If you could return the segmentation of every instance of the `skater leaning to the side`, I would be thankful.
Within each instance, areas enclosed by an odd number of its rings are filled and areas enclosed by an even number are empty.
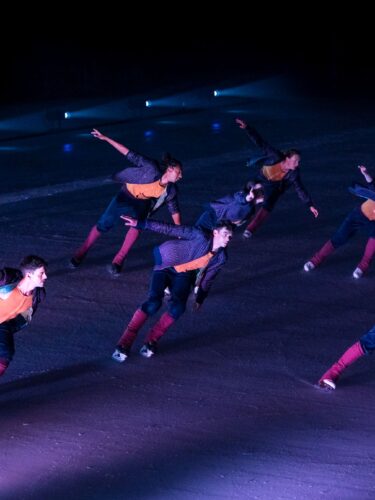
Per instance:
[[[366,187],[356,184],[348,190],[356,195],[367,200],[351,211],[333,235],[304,265],[304,271],[310,272],[323,263],[324,260],[338,248],[346,243],[359,229],[363,229],[369,237],[362,257],[351,275],[356,279],[361,278],[368,270],[375,253],[375,182],[365,166],[361,165],[358,168],[364,177],[367,183]]]
[[[232,237],[232,225],[223,221],[210,232],[195,227],[185,226],[175,226],[165,223],[148,219],[144,221],[138,221],[130,217],[122,216],[126,224],[132,227],[138,227],[177,238],[173,240],[169,240],[154,249],[155,264],[151,279],[149,294],[147,300],[137,309],[119,340],[115,351],[112,356],[115,361],[122,362],[129,356],[131,348],[139,331],[149,317],[154,315],[162,306],[165,288],[169,287],[170,297],[166,311],[149,331],[140,352],[145,357],[150,357],[154,354],[159,340],[165,333],[179,318],[185,311],[188,298],[196,282],[197,273],[200,273],[199,285],[195,297],[194,310],[198,310],[208,295],[211,285],[227,259],[226,248]]]
[[[34,255],[30,255],[23,258],[18,269],[6,267],[0,270],[0,376],[4,374],[8,367],[15,353],[14,334],[28,325],[31,321],[39,304],[45,295],[44,284],[47,278],[46,272],[47,264],[45,260],[40,257]]]
[[[284,152],[275,148],[262,138],[259,133],[242,119],[236,118],[236,122],[240,128],[244,130],[252,143],[261,150],[262,155],[252,158],[248,163],[249,167],[257,170],[253,178],[254,181],[262,184],[264,192],[264,202],[259,207],[255,215],[246,228],[243,234],[244,238],[250,238],[271,213],[281,196],[291,187],[293,187],[301,201],[307,206],[316,219],[319,213],[314,204],[310,195],[302,183],[300,173],[300,167],[299,167],[301,156],[299,150],[291,149]]]
[[[122,183],[122,187],[118,194],[114,197],[97,222],[91,229],[83,244],[76,250],[70,262],[71,267],[75,268],[81,265],[89,250],[101,235],[112,229],[115,225],[121,221],[120,216],[125,214],[133,216],[143,221],[165,203],[175,224],[181,224],[181,218],[177,195],[177,189],[175,185],[182,177],[182,164],[168,154],[164,155],[162,163],[139,154],[123,145],[104,135],[94,128],[91,133],[94,137],[108,143],[123,155],[134,166],[128,166],[116,174],[111,178],[116,182]],[[140,234],[140,230],[132,227],[127,232],[121,248],[113,258],[110,271],[113,275],[117,275],[121,272],[124,260]]]

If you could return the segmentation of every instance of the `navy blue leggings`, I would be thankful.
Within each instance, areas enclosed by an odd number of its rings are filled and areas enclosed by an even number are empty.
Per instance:
[[[362,227],[369,237],[375,238],[375,221],[371,221],[366,217],[362,213],[360,206],[358,206],[351,211],[337,230],[331,238],[331,241],[335,249],[343,245]]]
[[[123,215],[128,215],[137,219],[142,220],[146,218],[151,208],[151,200],[143,200],[130,197],[124,191],[120,191],[111,201],[106,209],[100,217],[96,225],[98,230],[102,233],[107,232],[114,227],[117,223],[121,221],[120,216]]]
[[[10,362],[13,357],[15,352],[14,337],[14,333],[26,326],[28,323],[20,313],[16,318],[6,321],[0,324],[0,359],[4,359]]]
[[[167,269],[153,271],[151,281],[148,299],[141,305],[141,309],[148,315],[154,315],[160,308],[163,301],[165,288],[169,287],[171,295],[167,306],[169,314],[176,320],[183,314],[186,308],[186,304],[191,290],[195,282],[196,275],[196,271],[181,272],[179,273],[172,268],[165,268]]]
[[[360,343],[364,351],[368,354],[375,350],[375,324],[367,333],[360,338]]]

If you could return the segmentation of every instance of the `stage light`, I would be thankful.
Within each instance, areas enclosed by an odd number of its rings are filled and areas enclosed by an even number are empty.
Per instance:
[[[145,106],[147,107],[151,107],[152,104],[150,100],[146,100],[145,102]]]
[[[220,96],[221,93],[220,90],[214,90],[213,93],[214,96],[216,97]]]
[[[65,112],[64,113],[64,118],[66,119],[70,119],[71,117],[71,113],[67,111]]]

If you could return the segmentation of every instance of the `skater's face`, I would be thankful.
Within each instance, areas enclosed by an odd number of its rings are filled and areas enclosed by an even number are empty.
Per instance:
[[[168,167],[166,171],[167,182],[175,183],[182,179],[182,170],[180,167],[176,166],[174,167]]]
[[[233,234],[232,230],[229,229],[225,227],[221,227],[223,228],[215,229],[213,232],[214,237],[213,246],[214,250],[222,247],[225,248],[228,244],[232,238]]]
[[[46,271],[44,267],[44,266],[38,268],[33,271],[28,271],[27,276],[30,280],[34,288],[39,287],[43,287],[45,282],[47,278]]]
[[[263,188],[262,184],[258,183],[251,188],[250,193],[246,196],[246,200],[249,202],[253,201],[256,203],[254,204],[262,203],[264,200],[264,195]]]
[[[300,156],[297,154],[295,154],[291,156],[286,158],[283,163],[285,168],[285,170],[294,170],[297,168],[298,168],[300,161]]]

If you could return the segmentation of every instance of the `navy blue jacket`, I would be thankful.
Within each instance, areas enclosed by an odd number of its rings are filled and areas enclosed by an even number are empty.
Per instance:
[[[133,167],[128,167],[112,175],[112,180],[124,184],[123,190],[128,196],[132,196],[127,190],[125,185],[126,183],[137,184],[145,184],[152,183],[158,180],[162,177],[163,173],[162,169],[159,163],[155,160],[148,158],[129,149],[126,159],[135,166]],[[177,186],[173,183],[168,183],[167,188],[166,186],[167,194],[164,203],[166,203],[169,211],[172,214],[180,212],[177,195]],[[154,204],[156,203],[157,199],[155,199]]]
[[[233,194],[225,196],[217,200],[208,203],[206,207],[214,210],[218,221],[227,220],[232,222],[247,219],[254,210],[254,205],[253,201],[248,202],[246,199],[247,193],[243,191],[240,191]]]
[[[247,135],[251,142],[261,149],[263,154],[250,160],[247,165],[253,168],[255,167],[260,169],[264,166],[271,166],[285,160],[286,156],[283,152],[275,148],[263,139],[255,129],[247,125],[245,129]],[[300,176],[299,167],[295,170],[291,170],[279,181],[272,181],[266,178],[260,170],[257,174],[256,179],[263,184],[274,185],[280,192],[284,192],[292,186],[293,186],[297,194],[301,201],[310,207],[314,205],[310,195],[303,185]]]
[[[160,270],[186,263],[199,258],[205,255],[212,249],[213,235],[194,227],[179,225],[174,225],[162,222],[147,219],[138,223],[137,228],[142,229],[146,229],[180,239],[167,241],[154,249],[154,253],[155,263],[154,270]],[[220,248],[210,260],[200,279],[199,288],[196,299],[197,303],[202,303],[208,293],[213,281],[222,267],[227,262],[227,253],[224,248]]]

